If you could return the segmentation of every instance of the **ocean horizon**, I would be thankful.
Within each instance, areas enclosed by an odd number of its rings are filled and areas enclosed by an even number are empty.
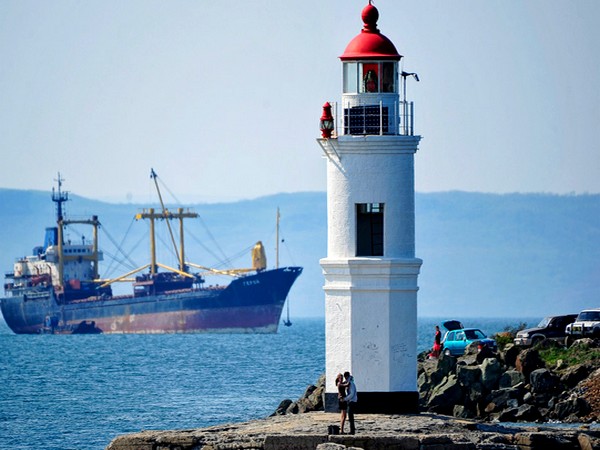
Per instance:
[[[292,327],[280,326],[278,334],[65,335],[14,335],[0,319],[0,449],[22,450],[42,447],[48,450],[104,449],[115,436],[149,429],[160,430],[201,428],[212,425],[258,419],[270,416],[283,399],[297,400],[310,384],[314,384],[325,370],[325,330],[323,318],[292,319]],[[533,326],[542,318],[461,318],[464,326],[480,327],[488,336],[523,323]],[[418,352],[428,350],[433,342],[433,328],[442,318],[418,318]]]

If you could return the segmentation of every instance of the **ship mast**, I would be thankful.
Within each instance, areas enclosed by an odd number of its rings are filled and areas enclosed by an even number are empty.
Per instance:
[[[68,197],[68,192],[61,192],[62,183],[64,180],[61,176],[59,171],[58,178],[54,180],[57,182],[58,188],[56,192],[53,186],[52,193],[52,201],[57,204],[57,223],[63,219],[63,211],[62,204],[70,199]]]
[[[165,219],[166,221],[172,244],[176,253],[178,254],[179,264],[179,272],[187,273],[187,267],[185,263],[184,240],[183,218],[196,218],[199,214],[192,212],[184,212],[183,208],[178,208],[177,213],[173,213],[165,207],[157,180],[157,175],[153,169],[151,169],[151,177],[154,181],[161,206],[161,212],[155,212],[153,208],[143,211],[135,216],[136,220],[143,219],[150,219],[150,245],[151,257],[150,272],[153,276],[157,271],[155,236],[155,219]],[[170,219],[179,219],[180,247],[178,250],[170,223]]]
[[[280,215],[280,211],[278,206],[277,210],[276,221],[276,264],[275,268],[278,269],[279,267],[279,244],[280,240],[279,237]],[[285,326],[291,326],[292,324],[290,320],[289,313],[289,305],[290,301],[288,297],[286,300],[287,308],[287,320],[284,318],[283,322]]]
[[[63,278],[64,280],[64,265],[67,260],[87,259],[92,261],[93,279],[99,279],[98,254],[98,228],[100,224],[98,217],[94,215],[90,220],[68,220],[64,219],[63,203],[69,200],[68,192],[62,192],[62,182],[64,181],[59,172],[56,181],[58,186],[57,190],[52,189],[52,201],[56,203],[57,215],[57,242],[56,243],[58,251],[58,288],[62,290],[64,287]],[[82,255],[64,256],[64,228],[72,224],[80,224],[91,225],[93,228],[93,244],[91,256]]]
[[[277,208],[276,223],[276,262],[275,269],[279,268],[279,230],[280,216],[279,207]]]
[[[166,217],[169,213],[164,204],[158,183],[157,179],[157,175],[153,169],[151,169],[151,173],[150,177],[154,180],[154,182],[159,199],[161,206],[162,214]],[[178,252],[173,233],[169,220],[166,222],[169,233],[173,247],[176,253]],[[181,258],[180,261],[179,270],[185,271],[183,261]]]
[[[59,172],[56,180],[58,187],[56,192],[53,186],[52,193],[52,201],[56,203],[57,215],[57,238],[58,242],[56,243],[58,248],[58,278],[59,288],[63,289],[64,262],[63,253],[63,229],[64,225],[63,220],[63,208],[62,206],[64,202],[68,201],[68,192],[61,192],[62,182],[64,181]]]

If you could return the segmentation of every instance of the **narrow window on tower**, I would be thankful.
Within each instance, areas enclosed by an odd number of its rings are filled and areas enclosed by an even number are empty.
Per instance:
[[[383,256],[384,244],[384,203],[367,203],[365,204],[357,204],[356,209],[357,227],[356,225],[357,235],[356,256]]]

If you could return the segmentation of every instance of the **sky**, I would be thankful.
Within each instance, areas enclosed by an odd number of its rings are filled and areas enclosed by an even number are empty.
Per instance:
[[[149,169],[153,168],[179,201],[219,202],[253,198],[281,192],[326,191],[325,161],[316,140],[323,102],[341,100],[341,53],[362,27],[361,12],[368,0],[222,1],[90,0],[1,0],[0,13],[0,188],[50,190],[59,171],[69,191],[86,197],[117,202],[144,202],[155,197]],[[421,82],[409,81],[407,97],[415,102],[415,132],[423,136],[415,161],[415,186],[418,193],[457,190],[494,193],[531,192],[573,194],[600,193],[600,2],[596,0],[424,0],[420,1],[376,0],[380,31],[395,43],[406,71],[418,73]]]

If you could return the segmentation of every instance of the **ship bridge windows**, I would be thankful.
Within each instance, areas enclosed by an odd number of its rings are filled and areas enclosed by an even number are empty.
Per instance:
[[[67,254],[90,254],[91,252],[91,250],[89,248],[85,247],[81,248],[80,246],[79,248],[75,247],[76,248],[68,248],[64,250],[64,253]]]

